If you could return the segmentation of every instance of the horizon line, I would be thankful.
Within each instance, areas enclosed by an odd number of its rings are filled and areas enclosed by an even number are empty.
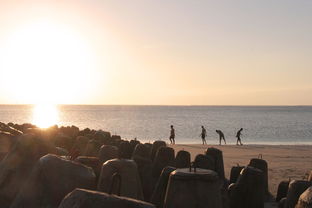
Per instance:
[[[198,105],[189,104],[191,105],[185,104],[54,104],[52,105],[63,106],[160,106],[167,107],[165,106],[188,107],[213,107],[312,107],[312,104],[302,105],[304,104],[292,105],[283,104],[281,105],[243,105],[245,104],[237,105],[218,105],[214,104],[202,105],[198,104]],[[13,105],[19,106],[23,106],[21,105],[28,106],[26,105],[32,106],[37,105],[39,104],[29,104],[31,103],[25,104],[1,104],[0,102],[0,106],[8,106],[10,105],[15,106]]]

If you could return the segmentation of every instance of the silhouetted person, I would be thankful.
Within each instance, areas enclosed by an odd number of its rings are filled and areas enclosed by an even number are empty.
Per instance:
[[[242,134],[241,131],[242,133],[243,128],[241,128],[237,133],[236,135],[237,139],[237,144],[236,144],[237,146],[239,141],[240,145],[243,145],[241,141],[241,138],[240,138]]]
[[[226,143],[226,142],[223,132],[220,130],[216,130],[216,131],[219,135],[219,145],[221,145],[221,141],[223,138],[225,145]]]
[[[206,141],[205,136],[206,138],[207,132],[206,134],[206,130],[203,125],[202,127],[201,125],[202,129],[201,136],[203,144],[203,145],[206,144],[207,144]]]
[[[175,144],[175,128],[174,130],[173,125],[169,126],[171,127],[170,134],[170,138],[169,136],[170,142],[170,144]]]

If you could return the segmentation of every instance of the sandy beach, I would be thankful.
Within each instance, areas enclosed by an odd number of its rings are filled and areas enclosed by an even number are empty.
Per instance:
[[[269,178],[269,189],[271,193],[275,196],[277,191],[278,185],[282,180],[295,179],[299,179],[306,178],[308,174],[312,168],[312,157],[311,153],[312,149],[312,145],[245,145],[241,146],[231,145],[205,145],[205,146],[197,144],[179,144],[175,145],[169,145],[174,148],[176,153],[180,150],[186,150],[190,152],[193,160],[197,154],[203,153],[208,147],[214,147],[219,149],[223,151],[224,162],[225,170],[226,177],[229,178],[232,165],[236,167],[237,163],[242,166],[247,165],[251,158],[257,158],[259,154],[262,154],[263,159],[264,159],[268,162]]]

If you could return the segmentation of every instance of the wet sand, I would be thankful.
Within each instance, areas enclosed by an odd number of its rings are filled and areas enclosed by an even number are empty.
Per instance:
[[[226,177],[229,178],[230,174],[231,167],[237,165],[237,163],[242,166],[248,165],[250,158],[257,158],[259,154],[262,154],[264,160],[268,161],[269,189],[271,193],[275,196],[277,191],[278,185],[282,180],[295,179],[300,179],[307,178],[308,174],[312,169],[312,145],[245,145],[241,146],[231,145],[222,146],[216,145],[208,145],[180,144],[175,145],[168,145],[174,148],[176,152],[183,149],[189,151],[191,154],[193,160],[197,154],[204,153],[208,147],[212,146],[219,149],[223,151],[224,162],[225,172]]]

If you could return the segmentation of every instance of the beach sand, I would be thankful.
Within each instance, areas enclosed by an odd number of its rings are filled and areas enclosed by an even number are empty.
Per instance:
[[[174,148],[176,153],[180,150],[185,150],[191,152],[192,161],[197,154],[204,153],[208,147],[214,147],[223,151],[225,174],[228,179],[230,175],[231,167],[238,165],[244,166],[248,164],[251,158],[257,158],[259,154],[262,154],[263,159],[267,161],[268,165],[269,189],[272,194],[276,196],[278,185],[281,181],[290,179],[302,179],[307,177],[312,168],[312,145],[245,145],[241,146],[231,145],[205,145],[205,146],[197,144],[179,144],[175,145],[168,145]]]

